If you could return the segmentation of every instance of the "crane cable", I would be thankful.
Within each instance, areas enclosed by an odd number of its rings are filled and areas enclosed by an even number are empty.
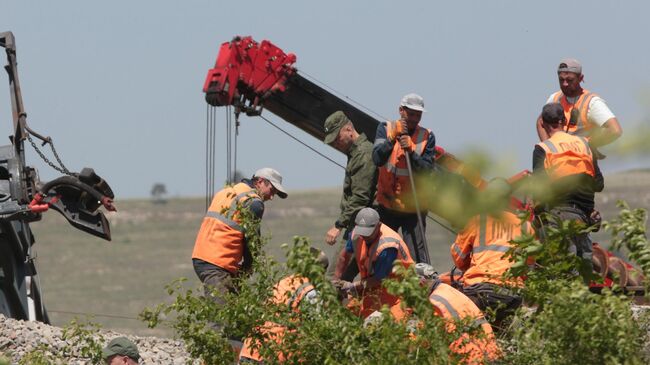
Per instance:
[[[301,70],[301,74],[305,75],[315,83],[322,85],[325,88],[329,90],[334,94],[348,100],[360,108],[378,117],[383,120],[388,120],[388,119],[357,101],[343,94],[321,81]],[[259,117],[269,124],[297,142],[306,147],[315,153],[334,164],[344,169],[346,167],[307,144],[269,120],[269,119],[260,114]],[[227,120],[228,138],[227,145],[228,171],[231,171],[230,130],[230,106],[227,106]],[[426,217],[454,235],[458,232],[446,224],[437,219],[430,213]],[[236,165],[236,137],[238,133],[238,127],[239,123],[237,119],[236,123],[235,144],[235,167]],[[206,210],[209,203],[209,196],[206,200]],[[229,173],[228,181],[231,182]]]
[[[344,169],[346,168],[344,166],[325,155],[314,148],[305,143],[285,130],[278,126],[262,115],[259,115],[262,119],[283,133],[296,141],[314,152],[324,158],[328,160],[334,164]],[[434,217],[432,213],[428,213],[427,218],[432,221],[439,225],[448,231],[453,234],[457,234],[457,231],[447,225]]]

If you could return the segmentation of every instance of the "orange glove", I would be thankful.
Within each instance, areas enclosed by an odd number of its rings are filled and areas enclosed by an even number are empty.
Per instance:
[[[407,132],[406,122],[400,120],[395,123],[394,124],[392,129],[391,127],[387,136],[387,137],[391,142],[396,140],[400,135],[408,133]]]

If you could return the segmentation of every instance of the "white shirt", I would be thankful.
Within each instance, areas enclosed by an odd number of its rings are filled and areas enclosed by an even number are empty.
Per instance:
[[[601,126],[608,120],[615,117],[615,116],[608,107],[604,100],[598,96],[594,96],[590,101],[587,111],[587,121],[596,125]],[[553,97],[555,93],[552,93],[549,97],[545,103],[548,104],[553,102]],[[574,103],[577,99],[577,96],[572,98],[566,98],[570,103]]]

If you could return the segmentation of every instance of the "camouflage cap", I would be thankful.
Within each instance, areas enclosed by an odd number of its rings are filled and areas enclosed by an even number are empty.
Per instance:
[[[325,135],[324,142],[329,145],[335,141],[341,128],[348,123],[352,121],[341,111],[337,111],[328,116],[324,124]]]
[[[117,355],[127,356],[135,361],[139,361],[140,357],[137,347],[132,341],[125,337],[117,337],[110,341],[106,347],[102,351],[102,357],[106,360],[112,356]]]

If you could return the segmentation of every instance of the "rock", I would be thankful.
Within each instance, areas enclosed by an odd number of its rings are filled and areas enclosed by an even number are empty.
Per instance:
[[[31,351],[40,348],[45,348],[45,352],[65,364],[89,364],[89,358],[82,358],[79,351],[74,347],[80,345],[63,339],[61,329],[41,323],[16,320],[7,318],[0,314],[0,354],[10,358],[12,363],[17,363]],[[137,344],[142,357],[140,364],[150,365],[157,364],[188,364],[191,360],[182,341],[164,338],[148,337],[141,337],[117,333],[113,331],[100,331],[94,338],[101,343],[107,342],[114,337],[125,336]],[[73,348],[72,354],[63,354],[63,347]],[[193,364],[200,364],[197,360]]]

